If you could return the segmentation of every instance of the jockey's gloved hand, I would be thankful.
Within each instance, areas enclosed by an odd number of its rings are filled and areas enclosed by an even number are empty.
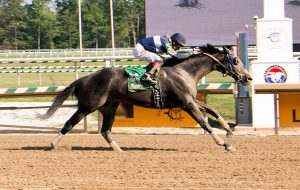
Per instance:
[[[198,49],[194,49],[193,47],[192,54],[193,55],[195,55],[202,54],[202,50]]]

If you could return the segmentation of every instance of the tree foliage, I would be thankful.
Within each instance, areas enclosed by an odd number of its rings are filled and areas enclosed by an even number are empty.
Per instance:
[[[54,14],[47,5],[49,4],[50,0],[32,0],[32,4],[28,5],[25,5],[26,12],[27,14],[28,20],[27,20],[31,27],[27,30],[28,34],[30,34],[30,38],[29,40],[32,45],[34,49],[47,48],[47,47],[52,48],[53,44],[52,41],[53,35],[52,35],[55,28],[55,16]]]
[[[26,16],[26,14],[24,14],[24,8],[22,5],[22,0],[0,0],[0,35],[0,45],[1,49],[10,49],[27,48],[29,45],[27,40],[28,36],[28,35],[25,31],[27,27]]]
[[[78,0],[25,0],[0,0],[0,49],[42,49],[65,48],[79,48],[79,21]],[[106,48],[112,46],[111,41],[110,0],[81,0],[82,34],[83,48]],[[133,47],[137,41],[144,37],[145,33],[144,20],[144,0],[113,0],[114,22],[115,47]],[[54,4],[55,8],[50,6]]]

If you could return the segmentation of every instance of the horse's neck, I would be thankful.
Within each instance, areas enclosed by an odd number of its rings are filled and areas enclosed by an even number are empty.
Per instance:
[[[207,57],[203,56],[204,57],[196,56],[198,57],[193,57],[187,60],[180,64],[181,69],[182,69],[189,73],[190,76],[194,79],[195,83],[198,83],[202,77],[203,78],[205,76],[209,73],[213,71],[213,63],[211,59]]]
[[[213,62],[210,60],[207,62],[197,64],[199,69],[197,69],[196,78],[197,82],[208,74],[213,71]]]

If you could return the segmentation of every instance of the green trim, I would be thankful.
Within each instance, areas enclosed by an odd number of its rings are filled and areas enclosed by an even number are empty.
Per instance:
[[[11,94],[16,93],[14,92],[18,89],[14,88],[11,88],[7,89],[8,90],[4,93],[7,94]]]
[[[198,89],[201,89],[199,90],[204,89],[208,89],[206,88],[210,85],[208,84],[200,84],[198,87]]]
[[[215,89],[229,89],[233,87],[234,83],[207,83],[205,84],[199,84],[198,86],[198,90],[205,90],[210,86],[214,85],[218,85],[219,86]]]
[[[54,86],[50,86],[52,87],[47,87],[49,88],[45,91],[48,92],[55,92],[56,91],[58,87]]]
[[[220,87],[218,88],[221,89],[228,89],[234,84],[232,83],[222,83]]]
[[[31,87],[33,88],[29,88],[24,92],[27,93],[34,93],[35,92],[37,88],[35,87]]]

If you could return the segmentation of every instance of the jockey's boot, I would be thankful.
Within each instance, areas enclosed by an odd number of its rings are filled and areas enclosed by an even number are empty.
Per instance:
[[[141,79],[141,81],[150,83],[151,84],[157,84],[157,80],[155,80],[155,78],[153,76],[157,69],[158,70],[160,68],[160,64],[156,61],[153,62],[149,64],[150,70],[146,73],[145,74]]]
[[[142,76],[141,81],[146,82],[152,84],[157,84],[157,80],[154,80],[152,77],[151,73],[145,73],[143,77]]]

